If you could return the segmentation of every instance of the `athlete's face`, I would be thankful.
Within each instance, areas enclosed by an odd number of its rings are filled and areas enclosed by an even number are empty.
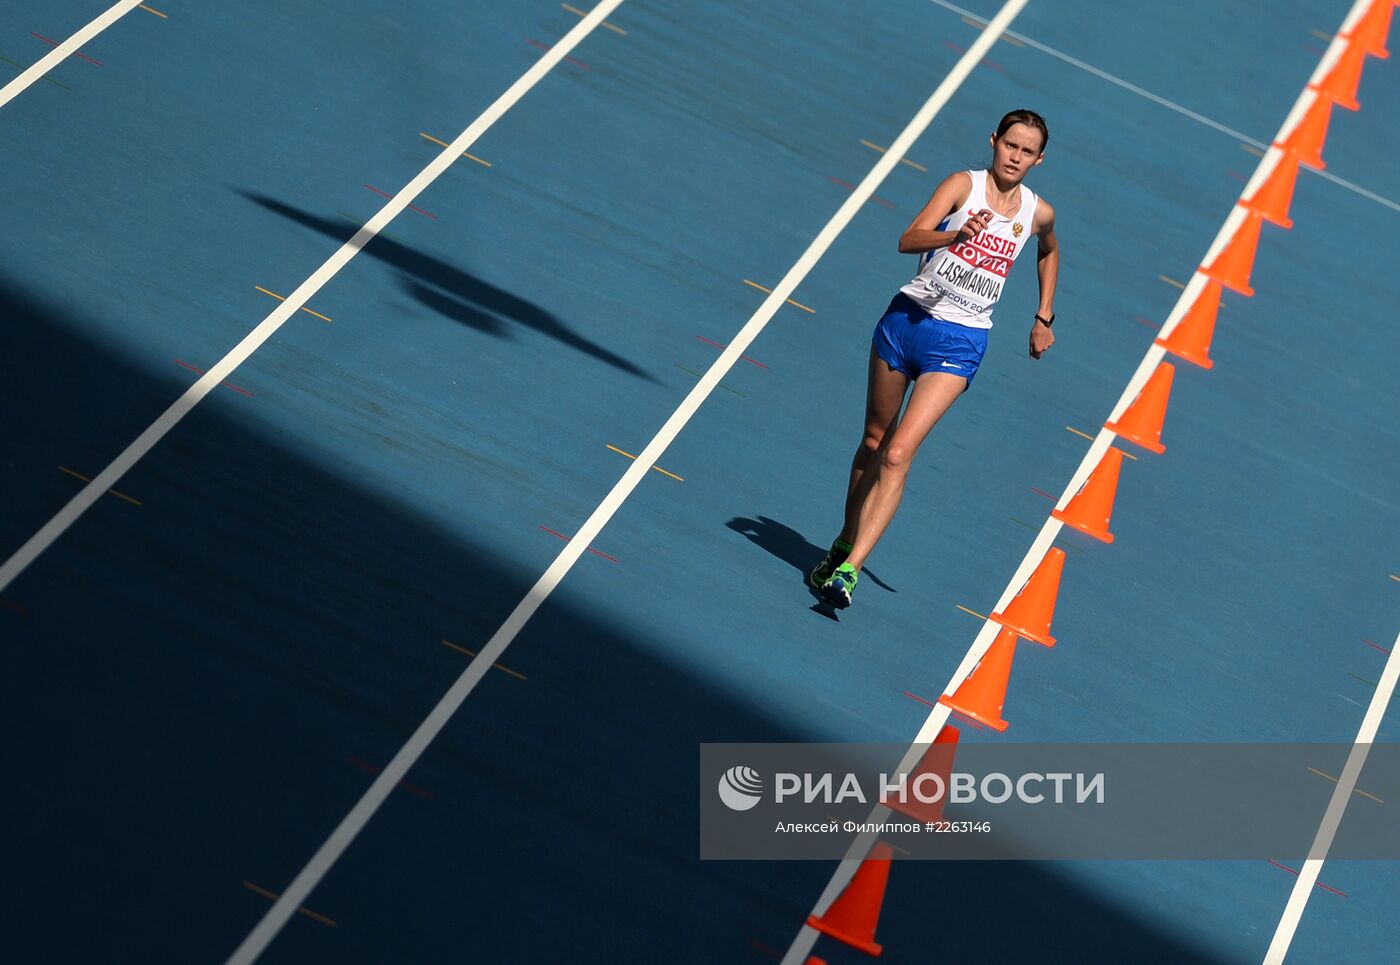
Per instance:
[[[994,151],[993,168],[999,178],[1018,184],[1030,168],[1040,164],[1043,159],[1043,139],[1039,130],[1026,124],[1015,123],[999,138],[992,136],[991,143]]]

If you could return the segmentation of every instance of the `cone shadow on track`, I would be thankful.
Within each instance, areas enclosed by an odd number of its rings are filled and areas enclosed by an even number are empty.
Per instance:
[[[142,508],[103,499],[7,590],[31,615],[0,612],[0,703],[8,714],[0,739],[12,776],[0,794],[10,824],[9,870],[27,885],[0,913],[11,950],[52,960],[136,961],[220,960],[267,908],[241,881],[279,892],[371,781],[348,757],[382,766],[470,659],[438,642],[440,637],[476,650],[535,581],[537,567],[471,538],[473,519],[454,532],[410,503],[366,488],[342,461],[317,461],[252,400],[218,397],[201,406],[123,480],[145,499]],[[268,961],[446,961],[468,950],[480,961],[661,961],[679,947],[686,961],[750,961],[752,939],[785,945],[825,882],[833,863],[700,862],[696,856],[696,742],[802,740],[806,735],[659,653],[649,640],[570,598],[566,580],[503,658],[529,680],[490,674],[407,778],[433,797],[396,792],[306,904],[338,922],[334,929],[297,916],[272,946]],[[101,331],[22,294],[14,279],[0,278],[3,351],[13,374],[0,382],[0,407],[27,416],[12,423],[0,479],[8,502],[0,552],[10,552],[73,492],[51,466],[58,452],[81,448],[94,469],[121,448],[187,385],[184,370],[134,364],[83,333]],[[973,961],[990,952],[967,924],[993,907],[1008,920],[1036,923],[991,935],[1001,960],[1042,960],[1048,929],[1080,929],[1117,960],[1200,962],[1184,945],[1051,866],[896,866],[881,932],[889,961],[925,961],[929,924],[940,926],[939,948]],[[493,470],[463,461],[465,484]],[[72,928],[74,901],[82,906],[83,928]]]
[[[509,336],[510,330],[503,320],[523,325],[627,373],[654,382],[656,378],[626,359],[574,331],[555,316],[528,300],[490,284],[455,265],[402,244],[380,233],[364,248],[362,255],[377,259],[405,273],[405,291],[433,311],[489,334],[504,337]],[[341,244],[356,233],[342,222],[328,220],[255,192],[238,190],[243,197],[283,217],[315,230]]]

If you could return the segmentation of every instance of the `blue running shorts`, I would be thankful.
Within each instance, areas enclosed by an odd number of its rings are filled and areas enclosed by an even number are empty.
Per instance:
[[[985,353],[988,339],[988,330],[961,325],[932,317],[901,291],[894,298],[875,328],[872,343],[876,354],[894,369],[913,379],[929,372],[945,372],[966,377],[969,388]]]

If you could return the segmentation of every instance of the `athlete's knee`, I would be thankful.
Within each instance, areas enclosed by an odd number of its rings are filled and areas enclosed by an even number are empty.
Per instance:
[[[881,463],[882,472],[907,473],[915,454],[915,449],[897,441],[884,448]]]

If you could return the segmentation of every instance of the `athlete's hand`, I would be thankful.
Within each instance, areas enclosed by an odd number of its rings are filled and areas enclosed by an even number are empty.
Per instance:
[[[1049,348],[1055,341],[1051,327],[1044,324],[1037,319],[1033,323],[1029,340],[1029,354],[1034,359],[1039,359],[1045,350]]]
[[[990,225],[994,217],[994,213],[990,209],[984,209],[968,217],[967,221],[959,228],[954,243],[963,243],[970,240]]]

